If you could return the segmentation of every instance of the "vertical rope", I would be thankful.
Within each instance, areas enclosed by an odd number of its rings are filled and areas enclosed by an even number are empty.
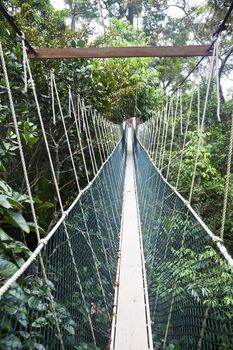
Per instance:
[[[178,190],[178,188],[179,182],[181,170],[184,154],[186,143],[187,136],[188,132],[189,124],[192,108],[193,99],[194,93],[194,86],[193,89],[190,101],[189,109],[187,114],[187,118],[185,131],[184,135],[183,144],[182,148],[181,155],[179,163],[178,173],[177,174],[176,185],[175,185]],[[199,129],[198,130],[199,132]]]
[[[182,89],[180,89],[180,134],[183,135],[183,104],[182,93]]]
[[[22,165],[26,184],[29,197],[30,204],[35,225],[36,233],[39,245],[40,240],[40,236],[39,229],[36,216],[33,199],[31,191],[30,184],[27,172],[26,164],[24,156],[23,149],[20,137],[16,115],[9,81],[5,60],[1,43],[0,44],[0,54],[3,70],[4,76],[6,83],[11,112],[15,129],[20,155]],[[51,302],[51,307],[54,314],[55,322],[59,338],[60,343],[62,350],[65,350],[63,340],[59,323],[56,311],[53,297],[50,289],[46,272],[43,260],[41,253],[40,252],[39,256],[43,277],[48,288],[49,297]],[[26,50],[25,43],[21,49]],[[33,81],[31,79],[32,83],[33,85]]]
[[[224,237],[224,233],[226,218],[227,208],[229,189],[230,178],[231,172],[230,174],[231,168],[232,155],[233,147],[233,113],[232,115],[232,119],[230,136],[229,147],[228,155],[227,168],[226,178],[225,182],[224,197],[223,206],[222,221],[221,225],[220,234],[221,239],[225,238]]]
[[[55,94],[58,104],[60,114],[64,131],[67,144],[70,157],[74,174],[77,186],[79,193],[81,189],[80,190],[79,178],[78,180],[77,170],[75,165],[73,156],[69,139],[69,137],[65,123],[63,111],[61,105],[60,97],[59,96],[55,79],[54,74],[55,73],[51,72],[53,85],[54,87]]]
[[[71,88],[69,88],[69,98],[71,107],[71,111],[73,112],[75,122],[76,130],[78,138],[79,145],[81,152],[84,168],[87,181],[89,184],[90,180],[87,165],[84,153],[82,141],[81,134],[81,127],[79,119],[78,120],[74,104],[72,95]],[[79,102],[77,108],[78,108],[78,112],[80,108]],[[79,117],[79,112],[78,113],[78,117]]]
[[[54,89],[53,80],[54,70],[51,69],[50,72],[50,80],[51,96],[52,111],[53,119],[53,123],[55,126],[56,122],[56,118],[55,105],[54,93]]]
[[[216,83],[217,103],[217,118],[219,122],[221,121],[220,114],[220,89],[219,66],[219,47],[218,38],[216,41],[216,53],[215,70]]]
[[[197,76],[197,118],[198,132],[198,136],[200,132],[200,69],[198,65]]]
[[[24,82],[24,87],[23,92],[26,93],[27,93],[28,88],[27,79],[27,56],[25,42],[25,37],[24,33],[22,33],[21,42],[23,57],[23,66]]]
[[[178,106],[178,99],[177,97],[175,112],[174,119],[172,116],[172,131],[171,140],[169,156],[167,168],[166,179],[168,179],[169,174],[170,166],[172,155],[173,144],[175,131],[176,122]],[[179,95],[180,94],[176,95],[179,96]]]
[[[49,147],[46,133],[38,99],[35,87],[35,85],[31,70],[30,64],[28,58],[27,59],[27,67],[32,86],[33,94],[36,105],[38,115],[41,127],[44,140],[46,147],[47,154],[49,159],[50,166],[53,177],[57,195],[62,213],[64,214],[64,211],[62,202],[60,192],[55,173],[55,171],[50,151]],[[72,259],[72,263],[74,266],[74,268],[77,280],[80,288],[81,295],[84,305],[84,307],[87,313],[87,317],[89,322],[90,327],[93,340],[93,342],[96,347],[96,342],[92,320],[89,314],[89,311],[87,306],[85,297],[82,291],[82,286],[83,285],[79,284],[81,282],[79,276],[78,271],[71,244],[69,236],[66,225],[64,222],[64,227],[67,240]],[[64,350],[64,345],[61,344],[62,348],[62,350]],[[53,302],[52,300],[52,304],[54,304]],[[54,305],[53,308],[55,310]],[[58,326],[59,328],[59,323]]]
[[[188,201],[191,203],[194,186],[196,176],[197,166],[201,149],[203,140],[204,125],[206,114],[208,102],[211,80],[213,72],[215,59],[216,47],[216,43],[215,43],[213,52],[213,56],[212,56],[209,68],[208,79],[206,94],[203,111],[202,115],[202,119],[200,129],[199,138],[198,142],[197,149],[194,166],[193,174],[191,182],[189,197]]]

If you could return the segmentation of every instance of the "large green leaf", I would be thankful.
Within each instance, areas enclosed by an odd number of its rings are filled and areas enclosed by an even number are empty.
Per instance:
[[[0,206],[2,206],[4,208],[8,209],[12,208],[12,205],[9,201],[9,197],[5,195],[1,194],[0,195]]]
[[[21,213],[10,209],[4,211],[5,215],[7,218],[8,222],[17,227],[21,228],[24,232],[28,233],[30,232],[30,228],[28,224]]]
[[[13,240],[4,230],[0,228],[0,241],[3,242],[12,242]]]
[[[6,193],[11,193],[11,190],[9,186],[4,182],[0,180],[0,190]]]
[[[22,349],[22,344],[19,338],[12,334],[11,334],[0,341],[0,349],[3,350],[18,350]]]
[[[36,327],[42,327],[46,325],[47,325],[48,322],[45,317],[40,317],[38,318],[32,323],[32,327],[38,328]]]
[[[10,277],[18,270],[17,266],[10,262],[4,259],[0,258],[0,276],[5,279]]]

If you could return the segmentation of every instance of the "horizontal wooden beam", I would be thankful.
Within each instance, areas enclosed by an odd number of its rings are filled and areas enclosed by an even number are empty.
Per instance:
[[[194,45],[190,46],[161,46],[131,47],[105,47],[97,48],[93,47],[87,48],[41,48],[35,49],[36,54],[33,52],[29,52],[28,55],[29,59],[36,59],[40,60],[45,59],[66,59],[89,58],[118,58],[141,57],[182,57],[205,56],[211,56],[212,53],[208,50],[210,46],[206,45]]]

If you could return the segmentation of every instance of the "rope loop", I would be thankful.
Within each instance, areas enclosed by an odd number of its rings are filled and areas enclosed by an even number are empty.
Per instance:
[[[44,246],[49,242],[44,238],[40,239],[40,241],[38,243],[38,245],[42,244]]]

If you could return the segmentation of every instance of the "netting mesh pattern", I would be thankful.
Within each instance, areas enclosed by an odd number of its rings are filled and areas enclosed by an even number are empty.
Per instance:
[[[3,295],[0,308],[1,316],[0,324],[1,330],[1,340],[0,349],[35,349],[39,350],[48,349],[62,349],[62,342],[65,349],[106,349],[109,339],[110,316],[112,307],[115,272],[117,261],[118,243],[122,205],[122,199],[125,165],[125,141],[124,137],[113,153],[113,154],[88,190],[82,194],[79,200],[69,213],[67,218],[59,227],[42,251],[42,255],[48,279],[46,284],[42,271],[39,256],[9,290]]]
[[[163,179],[150,160],[146,151],[135,138],[134,150],[140,214],[145,255],[153,339],[155,349],[214,349],[231,350],[233,345],[233,287],[232,270],[227,261],[223,258],[208,234],[183,202]]]

